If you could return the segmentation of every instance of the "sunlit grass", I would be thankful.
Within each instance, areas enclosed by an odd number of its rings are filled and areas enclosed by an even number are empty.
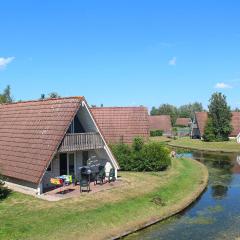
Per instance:
[[[14,193],[5,200],[0,203],[0,239],[86,239],[105,239],[137,226],[152,219],[162,216],[170,211],[174,205],[184,203],[186,198],[200,185],[203,173],[203,167],[198,164],[194,161],[187,159],[174,159],[171,168],[164,172],[156,173],[139,173],[121,172],[123,184],[117,188],[95,194],[84,195],[79,197],[58,202],[48,202],[29,196],[18,193]],[[153,199],[159,199],[161,204]]]
[[[237,143],[236,140],[233,140],[221,142],[205,142],[201,140],[197,139],[191,139],[188,137],[183,137],[185,138],[180,138],[176,140],[173,140],[167,144],[171,145],[169,146],[181,147],[189,149],[193,149],[210,151],[227,152],[240,152],[240,144]]]

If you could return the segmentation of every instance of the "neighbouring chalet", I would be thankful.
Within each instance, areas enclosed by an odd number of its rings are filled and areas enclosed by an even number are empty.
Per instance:
[[[152,116],[149,116],[150,131],[162,130],[164,136],[171,136],[172,134],[172,128],[171,119],[169,115],[156,115]]]
[[[208,113],[206,112],[196,112],[195,115],[194,120],[192,124],[191,131],[191,137],[194,138],[202,138],[204,131],[208,118]],[[240,112],[232,112],[232,116],[231,123],[233,127],[233,130],[230,135],[231,138],[235,138],[239,135],[240,131]]]
[[[7,177],[8,182],[17,186],[40,194],[50,187],[50,178],[62,175],[76,175],[79,167],[91,164],[106,164],[108,161],[114,169],[116,176],[119,166],[111,152],[84,98],[85,97],[69,97],[69,98],[47,99],[49,100],[21,102],[0,105],[0,172]]]
[[[131,144],[135,137],[141,137],[145,139],[148,139],[150,133],[149,130],[148,112],[147,108],[143,107],[92,107],[91,111],[95,119],[105,138],[108,143],[124,143]]]
[[[177,126],[186,127],[190,127],[192,122],[191,118],[177,118],[175,126],[176,125]]]

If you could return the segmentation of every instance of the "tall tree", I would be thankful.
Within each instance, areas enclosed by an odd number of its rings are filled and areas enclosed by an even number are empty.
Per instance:
[[[211,96],[210,101],[210,103],[208,107],[209,109],[209,122],[208,120],[207,125],[205,128],[204,136],[204,140],[209,141],[213,140],[216,141],[225,141],[229,140],[229,136],[233,128],[231,124],[231,118],[232,116],[230,106],[229,107],[226,100],[226,96],[221,93],[215,93]],[[211,136],[210,138],[208,137]]]
[[[0,94],[0,103],[9,103],[13,102],[13,98],[11,96],[11,89],[9,85],[4,89],[4,90],[2,94]]]

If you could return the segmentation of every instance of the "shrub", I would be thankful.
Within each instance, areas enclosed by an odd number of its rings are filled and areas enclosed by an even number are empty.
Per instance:
[[[112,151],[119,163],[121,170],[132,171],[160,171],[165,169],[171,165],[170,151],[160,143],[154,142],[149,143],[145,143],[141,138],[136,138],[133,142],[132,146],[125,144],[116,144],[110,146]]]
[[[138,138],[134,138],[132,146],[133,150],[138,152],[141,151],[144,145],[144,140],[140,137],[136,137]]]
[[[130,171],[131,169],[133,159],[132,158],[132,151],[131,146],[126,144],[120,143],[116,144],[114,144],[110,145],[112,152],[118,161],[119,164],[121,168],[121,170]]]
[[[162,144],[155,142],[150,142],[152,143],[145,144],[142,150],[142,159],[143,161],[141,165],[139,170],[142,171],[160,171],[164,170],[169,166],[171,165],[171,160],[170,153],[169,149],[162,145]]]
[[[151,137],[162,136],[163,134],[163,130],[153,130],[155,131],[150,131],[150,135]]]

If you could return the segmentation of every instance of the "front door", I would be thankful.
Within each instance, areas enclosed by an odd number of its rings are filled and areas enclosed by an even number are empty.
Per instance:
[[[67,153],[63,153],[61,154],[60,155],[60,175],[67,175],[68,165],[67,157]]]

